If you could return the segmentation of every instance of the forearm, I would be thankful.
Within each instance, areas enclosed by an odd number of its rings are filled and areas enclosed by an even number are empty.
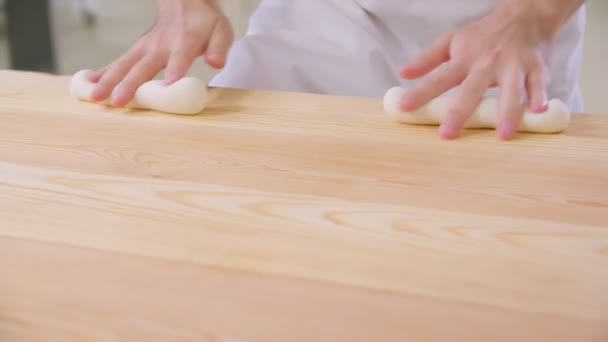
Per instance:
[[[539,36],[544,39],[551,39],[556,33],[577,11],[585,2],[585,0],[500,0],[498,10],[499,11],[513,15],[526,17],[529,23],[536,28]]]

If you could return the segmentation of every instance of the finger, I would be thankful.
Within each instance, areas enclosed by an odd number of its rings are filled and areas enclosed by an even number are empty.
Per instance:
[[[427,74],[442,64],[449,60],[449,50],[452,38],[452,34],[447,34],[436,40],[431,46],[416,57],[407,65],[400,70],[401,77],[408,79],[413,79],[421,77]]]
[[[115,89],[112,95],[112,105],[118,107],[123,107],[132,99],[137,89],[144,83],[155,77],[162,69],[166,62],[166,58],[159,54],[150,53],[142,59],[133,67],[122,81],[118,85]]]
[[[529,72],[526,79],[526,88],[529,99],[529,107],[532,112],[539,113],[543,112],[547,109],[548,100],[546,92],[546,73],[544,65],[541,63],[536,63]]]
[[[227,57],[229,51],[234,39],[234,34],[229,22],[225,19],[219,21],[215,27],[209,42],[205,55],[208,64],[213,67],[218,69],[224,67]]]
[[[494,81],[494,72],[489,65],[488,68],[476,69],[467,77],[456,92],[449,106],[445,117],[439,129],[440,136],[445,139],[453,139],[458,137],[466,122],[479,106],[487,90]]]
[[[200,48],[195,44],[188,42],[183,42],[169,57],[167,67],[164,79],[164,83],[167,85],[174,83],[184,77],[196,58],[200,53]]]
[[[500,139],[507,140],[511,139],[515,134],[518,125],[524,112],[524,107],[522,103],[522,97],[524,82],[522,69],[518,66],[507,68],[501,77],[501,93],[499,101],[499,119],[497,127],[497,134]]]
[[[436,71],[429,76],[430,77],[419,84],[407,90],[401,100],[400,105],[402,111],[415,111],[427,103],[434,98],[440,95],[461,83],[466,75],[466,69],[461,65],[454,63],[447,63],[443,68]]]
[[[97,83],[97,85],[92,94],[93,101],[100,101],[106,99],[111,93],[114,88],[124,77],[133,66],[142,57],[142,53],[138,48],[126,54],[110,66],[103,74]]]
[[[107,70],[110,67],[108,66],[96,71],[94,71],[87,76],[87,78],[90,82],[95,83],[96,83],[100,80],[103,75]]]

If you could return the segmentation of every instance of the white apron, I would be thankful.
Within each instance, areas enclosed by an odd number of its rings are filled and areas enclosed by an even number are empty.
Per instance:
[[[488,14],[495,8],[497,0],[262,0],[250,20],[249,29],[245,37],[235,42],[230,52],[226,67],[209,84],[218,87],[261,89],[369,97],[382,97],[387,89],[396,85],[408,87],[418,81],[403,80],[398,75],[398,69],[427,47],[438,37]],[[565,102],[572,111],[583,111],[582,98],[578,82],[582,55],[585,13],[583,8],[561,29],[555,40],[550,61],[551,80],[547,90],[550,98],[557,98]],[[496,95],[497,89],[490,89],[487,95]]]

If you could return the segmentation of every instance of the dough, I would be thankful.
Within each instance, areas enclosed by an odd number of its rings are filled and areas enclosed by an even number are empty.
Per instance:
[[[386,92],[384,99],[384,107],[386,114],[398,122],[402,123],[420,125],[439,125],[442,121],[448,106],[449,99],[445,96],[439,97],[431,101],[425,106],[414,112],[404,112],[400,110],[400,101],[406,90],[405,88],[399,87],[393,87]],[[557,133],[563,131],[570,124],[571,114],[566,105],[557,99],[554,99],[548,102],[548,109],[543,113],[538,113],[526,112],[523,117],[517,130],[520,132],[543,133]],[[497,105],[498,103],[496,98],[485,98],[478,107],[465,124],[464,128],[496,128],[498,121]]]
[[[207,85],[195,77],[186,77],[168,86],[164,86],[162,80],[155,80],[149,81],[143,84],[137,89],[133,99],[125,106],[129,108],[151,110],[174,114],[179,114],[190,115],[199,113],[205,108],[207,100]],[[89,81],[87,77],[93,71],[89,70],[82,70],[73,75],[70,84],[70,95],[77,99],[85,101],[92,102],[91,95],[96,85]],[[97,103],[108,105],[110,101],[108,99]]]

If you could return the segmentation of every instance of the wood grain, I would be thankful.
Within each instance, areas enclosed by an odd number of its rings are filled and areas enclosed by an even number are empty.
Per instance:
[[[212,89],[210,107],[199,116],[189,117],[107,108],[66,98],[67,78],[40,74],[0,71],[0,99],[0,271],[8,280],[0,281],[0,341],[38,340],[45,335],[57,340],[381,341],[607,341],[608,333],[608,115],[577,114],[569,130],[559,135],[522,135],[510,143],[498,142],[491,131],[473,130],[456,142],[439,141],[434,128],[397,125],[383,118],[380,100],[301,94]]]
[[[5,270],[6,281],[0,283],[0,339],[4,341],[36,341],[53,339],[59,341],[99,340],[140,341],[405,341],[565,341],[604,341],[606,336],[605,322],[555,314],[520,311],[458,301],[450,301],[424,296],[398,295],[281,276],[268,276],[220,268],[200,266],[186,262],[179,263],[118,253],[106,253],[98,250],[0,237],[0,269]],[[22,282],[33,278],[38,282]]]

